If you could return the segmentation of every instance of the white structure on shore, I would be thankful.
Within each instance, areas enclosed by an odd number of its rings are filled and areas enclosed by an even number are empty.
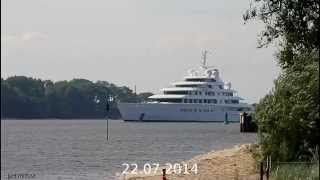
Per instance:
[[[162,94],[157,94],[149,97],[150,102],[140,103],[127,103],[119,102],[118,106],[123,119],[126,121],[163,121],[186,122],[195,122],[199,121],[206,122],[222,122],[226,120],[233,122],[239,122],[240,116],[240,112],[246,111],[250,111],[252,107],[246,103],[241,103],[242,98],[237,95],[236,91],[231,88],[231,82],[223,82],[220,76],[219,70],[206,65],[206,59],[207,51],[204,51],[203,56],[203,61],[201,65],[198,69],[193,69],[189,70],[189,74],[185,76],[183,81],[173,83],[171,87],[161,89]]]

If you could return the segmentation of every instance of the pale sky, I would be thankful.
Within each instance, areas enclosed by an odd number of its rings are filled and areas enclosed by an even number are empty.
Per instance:
[[[149,91],[155,93],[160,89],[175,81],[180,81],[189,69],[200,65],[202,50],[206,49],[212,52],[208,56],[208,63],[219,69],[223,80],[231,82],[234,89],[238,91],[239,95],[251,102],[256,102],[273,88],[273,81],[280,73],[274,56],[276,47],[257,49],[257,35],[263,28],[262,24],[252,22],[245,25],[241,16],[249,6],[251,0],[26,0],[1,0],[1,76],[5,78],[14,75],[21,75],[53,80],[70,80],[74,78],[83,78],[94,81],[99,80],[108,81],[120,86],[125,85],[133,89],[136,84],[138,93]]]

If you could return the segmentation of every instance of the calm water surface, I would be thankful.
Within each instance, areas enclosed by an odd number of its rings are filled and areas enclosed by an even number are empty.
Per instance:
[[[8,175],[26,173],[31,174],[35,174],[36,179],[61,180],[66,179],[70,180],[101,179],[115,179],[116,175],[124,170],[123,163],[136,163],[142,168],[144,163],[174,163],[189,159],[196,155],[208,152],[212,150],[216,150],[233,147],[235,145],[245,143],[253,143],[257,139],[256,134],[239,133],[239,123],[234,123],[227,125],[220,123],[136,123],[117,121],[109,121],[111,128],[109,141],[106,141],[106,121],[102,120],[1,120],[1,179],[8,179]]]

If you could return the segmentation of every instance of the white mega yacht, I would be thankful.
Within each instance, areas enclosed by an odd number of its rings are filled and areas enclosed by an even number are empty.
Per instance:
[[[153,95],[149,97],[150,102],[136,103],[129,103],[121,102],[117,104],[124,121],[149,121],[192,122],[221,122],[225,121],[232,122],[239,122],[240,118],[240,113],[251,111],[252,106],[246,103],[242,103],[242,98],[238,96],[236,91],[231,88],[231,83],[229,82],[225,83],[221,78],[218,69],[206,65],[206,61],[207,51],[204,51],[202,65],[197,69],[193,69],[189,70],[188,75],[184,77],[184,81],[172,83],[171,87],[161,89],[161,94]]]

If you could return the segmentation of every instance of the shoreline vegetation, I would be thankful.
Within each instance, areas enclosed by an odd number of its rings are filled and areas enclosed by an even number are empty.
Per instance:
[[[8,119],[82,119],[89,118],[100,119],[105,118],[107,114],[109,118],[116,119],[120,119],[121,115],[116,105],[116,101],[133,102],[140,102],[148,100],[146,98],[153,94],[148,92],[138,94],[126,86],[116,86],[115,84],[104,81],[98,81],[94,82],[84,79],[75,79],[68,81],[60,81],[54,82],[50,80],[44,80],[21,76],[13,76],[6,79],[1,78],[1,118]],[[106,114],[107,103],[109,107],[109,112]]]
[[[319,1],[313,0],[294,1],[290,0],[254,0],[248,9],[242,16],[246,24],[251,20],[263,22],[265,26],[259,37],[258,44],[260,48],[270,45],[277,47],[275,58],[276,62],[280,68],[280,73],[278,77],[274,82],[274,86],[271,91],[262,98],[255,108],[255,117],[257,121],[259,134],[259,143],[261,150],[263,160],[272,159],[273,162],[285,162],[288,164],[313,162],[314,156],[319,157],[319,141],[320,137],[319,104],[320,100],[319,91],[319,33]],[[308,179],[306,178],[291,178],[286,179]],[[316,158],[318,162],[320,158]]]

